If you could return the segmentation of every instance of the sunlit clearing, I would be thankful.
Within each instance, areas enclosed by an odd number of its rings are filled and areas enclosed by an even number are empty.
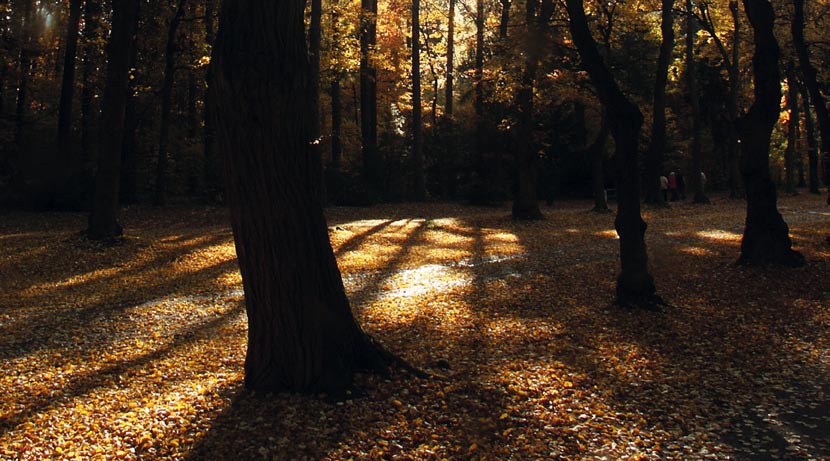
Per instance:
[[[736,242],[742,240],[742,235],[732,232],[727,231],[720,229],[711,229],[695,232],[695,236],[711,240],[720,241],[729,241]]]
[[[613,230],[608,230],[597,232],[592,235],[599,237],[617,239],[619,239],[619,237],[616,231],[616,230],[611,229]]]

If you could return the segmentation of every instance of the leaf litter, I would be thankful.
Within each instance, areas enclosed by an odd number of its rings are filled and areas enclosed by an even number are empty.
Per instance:
[[[710,206],[675,204],[669,209],[645,209],[650,265],[660,293],[672,306],[664,313],[629,311],[610,306],[618,267],[618,245],[611,215],[590,214],[588,202],[566,202],[544,209],[546,220],[532,223],[512,222],[507,208],[475,208],[438,204],[328,210],[330,236],[354,310],[364,329],[410,363],[432,374],[424,380],[397,373],[388,378],[359,375],[344,399],[286,394],[263,395],[246,392],[242,386],[246,328],[241,284],[225,212],[211,208],[129,209],[123,215],[128,236],[118,245],[105,247],[85,241],[77,232],[85,221],[80,214],[7,213],[0,224],[0,430],[0,459],[410,459],[562,459],[692,460],[697,459],[830,459],[830,387],[829,216],[819,199],[806,195],[780,199],[796,247],[807,256],[808,266],[798,269],[735,267],[743,224],[743,202],[720,199]]]

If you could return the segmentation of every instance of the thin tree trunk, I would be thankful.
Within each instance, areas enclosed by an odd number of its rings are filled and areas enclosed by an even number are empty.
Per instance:
[[[607,197],[604,180],[604,170],[605,148],[607,143],[607,139],[610,132],[605,111],[603,111],[601,126],[596,138],[594,142],[589,146],[588,151],[591,159],[592,169],[592,185],[593,195],[595,203],[592,211],[600,213],[606,213],[610,212],[608,205]]]
[[[137,111],[137,77],[136,73],[138,59],[137,34],[132,37],[129,66],[132,74],[129,79],[128,88],[128,93],[125,110],[124,132],[122,146],[120,201],[124,204],[132,204],[137,202],[137,132],[139,123]]]
[[[830,114],[825,99],[820,90],[817,78],[817,71],[810,61],[809,52],[804,39],[804,0],[793,0],[794,6],[794,13],[791,26],[794,47],[797,54],[805,85],[808,89],[818,124],[820,136],[820,155],[824,172],[825,183],[828,184],[828,204],[830,204]]]
[[[361,0],[361,16],[360,45],[361,49],[360,66],[360,117],[363,169],[363,176],[368,185],[377,191],[381,190],[382,175],[377,138],[377,91],[376,72],[373,61],[372,56],[376,42],[377,10],[377,0]]]
[[[205,185],[205,191],[209,200],[217,200],[222,189],[221,176],[221,163],[217,157],[216,146],[214,106],[213,93],[209,88],[212,84],[213,66],[211,62],[207,67],[205,75],[206,88],[203,108],[204,116],[203,146],[204,166],[203,174]],[[215,7],[214,0],[205,0],[204,11],[205,41],[208,46],[212,47],[215,39],[214,26],[214,15]]]
[[[674,0],[662,0],[661,28],[662,38],[658,58],[654,85],[652,131],[646,159],[646,202],[665,207],[666,203],[661,190],[660,177],[663,173],[662,168],[663,157],[666,143],[666,86],[668,78],[668,70],[672,55],[674,44],[673,15]]]
[[[19,73],[17,99],[15,115],[15,124],[14,141],[16,145],[21,145],[23,138],[24,129],[27,113],[26,108],[28,104],[28,91],[29,75],[31,68],[31,49],[33,45],[33,0],[23,0],[22,13],[23,17],[19,40],[20,46],[19,64],[18,71]]]
[[[454,61],[455,43],[454,39],[455,23],[455,16],[456,0],[449,0],[448,23],[447,48],[446,74],[445,93],[445,117],[451,124],[453,120],[454,102]]]
[[[84,39],[84,55],[82,71],[81,116],[81,138],[84,162],[97,159],[97,152],[98,142],[97,138],[98,110],[95,100],[97,91],[97,87],[95,75],[100,55],[98,42],[102,35],[100,22],[102,13],[101,0],[86,0],[84,11],[84,29],[83,33]]]
[[[778,44],[774,35],[775,14],[771,5],[767,0],[743,0],[745,10],[754,31],[755,51],[753,57],[754,93],[755,100],[748,113],[739,122],[742,151],[742,171],[747,193],[747,215],[739,262],[744,265],[779,264],[790,266],[804,265],[804,257],[793,249],[788,227],[777,209],[777,195],[775,186],[770,177],[769,166],[769,148],[772,131],[779,118],[781,95]]]
[[[590,31],[584,8],[583,0],[566,0],[571,34],[580,54],[582,65],[589,74],[607,114],[611,132],[615,140],[615,152],[618,170],[618,213],[614,223],[620,240],[621,272],[617,280],[617,303],[622,306],[658,308],[664,304],[657,294],[653,279],[648,270],[648,259],[644,235],[647,227],[640,214],[639,174],[637,157],[639,134],[644,119],[638,108],[623,94],[610,71],[605,65]]]
[[[787,100],[787,109],[789,113],[789,121],[787,125],[787,146],[785,152],[785,158],[786,182],[785,180],[786,193],[791,194],[797,194],[796,185],[796,157],[798,153],[797,147],[800,117],[798,107],[798,92],[796,84],[795,69],[795,64],[789,60],[787,67],[787,75],[786,75],[788,87]]]
[[[694,49],[696,35],[694,13],[691,0],[686,0],[686,66],[687,88],[691,104],[692,134],[691,152],[692,156],[692,172],[688,175],[694,194],[693,203],[710,203],[704,192],[704,183],[701,176],[703,169],[703,154],[701,146],[702,125]]]
[[[502,41],[506,39],[508,35],[508,28],[509,24],[511,0],[500,0],[501,6],[502,6],[499,27],[499,37]]]
[[[341,139],[342,133],[342,114],[341,91],[341,77],[338,73],[331,81],[331,108],[332,126],[331,159],[331,167],[335,172],[340,171],[341,167],[342,149],[342,143]]]
[[[484,180],[487,175],[486,171],[488,171],[484,161],[484,152],[483,137],[485,129],[484,122],[484,90],[483,86],[484,26],[484,0],[476,0],[476,14],[475,18],[476,36],[474,72],[473,80],[474,100],[475,126],[476,135],[475,146],[475,169],[478,171],[480,179]]]
[[[111,30],[107,51],[107,72],[102,104],[102,124],[100,132],[98,166],[94,203],[89,222],[88,236],[95,240],[111,240],[121,235],[122,229],[117,220],[121,159],[121,153],[127,96],[132,39],[137,26],[139,0],[113,0],[113,12]]]
[[[217,105],[219,143],[224,152],[227,189],[238,259],[242,275],[248,319],[248,342],[245,370],[245,387],[263,391],[341,391],[350,384],[355,370],[381,368],[379,349],[362,331],[353,318],[329,240],[322,208],[314,194],[319,187],[319,160],[309,152],[313,98],[304,33],[304,0],[226,0],[223,5],[220,30],[213,56],[216,76],[212,87]]]
[[[161,109],[159,135],[154,204],[158,206],[164,205],[166,200],[167,178],[168,150],[172,96],[175,79],[176,63],[176,41],[178,29],[183,17],[187,0],[178,0],[178,5],[169,25],[165,50],[165,65],[161,91]]]
[[[422,138],[422,120],[420,62],[420,0],[412,0],[411,21],[411,53],[412,93],[413,108],[412,113],[412,153],[414,177],[414,197],[416,201],[423,201],[426,197],[426,190]]]
[[[57,137],[58,149],[67,149],[62,156],[64,162],[68,160],[67,156],[72,123],[72,109],[75,85],[75,69],[80,20],[82,8],[82,0],[70,0],[70,7],[67,27],[66,48],[59,106]]]
[[[799,88],[801,95],[803,105],[805,124],[805,133],[807,140],[808,160],[809,180],[808,184],[810,193],[816,194],[820,194],[819,166],[818,147],[812,114],[809,93],[805,85],[801,81]]]

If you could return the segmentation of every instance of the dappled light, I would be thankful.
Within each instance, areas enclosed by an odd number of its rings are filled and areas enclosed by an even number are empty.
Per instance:
[[[658,288],[673,306],[661,315],[610,306],[618,267],[613,215],[596,216],[579,207],[545,208],[546,220],[531,224],[512,222],[507,209],[461,209],[440,205],[407,209],[408,218],[392,207],[329,210],[329,232],[355,315],[366,331],[431,377],[357,375],[355,387],[341,399],[249,393],[242,386],[246,331],[242,289],[229,229],[201,216],[182,220],[175,231],[148,227],[135,230],[119,246],[95,246],[77,237],[73,219],[47,234],[6,230],[34,226],[29,214],[12,215],[0,228],[6,250],[0,258],[3,288],[0,294],[0,388],[0,457],[12,459],[263,459],[395,459],[728,459],[762,451],[772,458],[799,459],[830,457],[827,393],[830,375],[827,290],[827,222],[810,196],[781,199],[795,219],[792,230],[797,247],[807,255],[808,266],[792,271],[734,266],[741,233],[725,230],[741,226],[740,203],[722,199],[698,213],[684,205],[650,212],[649,248]]]

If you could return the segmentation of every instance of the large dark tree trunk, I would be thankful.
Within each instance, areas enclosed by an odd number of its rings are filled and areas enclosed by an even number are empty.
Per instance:
[[[810,60],[810,54],[804,39],[804,0],[793,0],[794,6],[794,13],[791,28],[793,44],[797,54],[805,85],[808,89],[818,124],[820,136],[820,154],[824,171],[824,178],[828,186],[828,204],[830,204],[830,114],[825,99],[820,90],[817,78],[817,72]]]
[[[662,0],[661,30],[662,36],[656,69],[652,110],[653,110],[651,139],[648,147],[645,167],[646,171],[646,202],[658,205],[665,205],[666,203],[660,188],[660,177],[663,173],[662,168],[663,157],[666,143],[666,86],[668,78],[668,70],[672,57],[672,52],[674,45],[673,12],[674,0]]]
[[[107,49],[107,72],[102,104],[102,116],[99,143],[98,170],[96,178],[96,187],[93,208],[89,221],[88,235],[93,240],[109,240],[119,236],[122,230],[117,221],[121,159],[121,153],[127,96],[131,47],[137,24],[139,0],[113,0],[113,12],[110,37]]]
[[[692,156],[692,172],[688,175],[694,195],[693,203],[710,203],[704,191],[704,184],[701,174],[703,170],[703,154],[701,145],[702,123],[694,49],[696,33],[694,13],[691,0],[686,0],[686,50],[685,55],[686,63],[686,75],[688,95],[690,99],[692,126],[691,152]]]
[[[66,47],[59,107],[57,137],[58,147],[64,149],[68,148],[72,122],[72,109],[75,85],[75,72],[80,19],[82,8],[82,0],[70,0],[70,8],[67,26]],[[66,151],[62,157],[63,161],[68,161]]]
[[[799,135],[799,131],[800,117],[798,103],[798,91],[796,81],[796,76],[795,65],[791,60],[787,66],[787,75],[786,75],[788,87],[787,98],[787,109],[789,113],[787,128],[787,146],[785,152],[785,183],[786,193],[791,194],[796,194],[796,172],[797,164],[796,156],[799,155],[797,146]]]
[[[526,25],[524,49],[525,62],[520,85],[516,95],[517,127],[515,139],[516,147],[517,190],[513,201],[512,214],[513,219],[534,220],[543,218],[538,202],[537,190],[538,174],[538,147],[534,141],[534,113],[533,96],[538,64],[544,41],[544,27],[546,23],[546,5],[551,2],[544,2],[539,12],[538,0],[526,0]]]
[[[84,161],[96,160],[97,156],[98,138],[97,140],[98,111],[96,101],[97,86],[96,71],[99,61],[100,54],[98,43],[102,35],[101,26],[102,13],[101,0],[86,0],[84,10],[84,29],[83,34],[84,38],[83,49],[84,53],[82,72],[81,113],[81,139]]]
[[[779,63],[779,48],[774,33],[775,14],[771,5],[767,0],[742,0],[754,33],[755,51],[753,56],[754,102],[749,111],[739,122],[742,153],[742,171],[747,193],[747,215],[739,262],[746,265],[777,264],[792,266],[804,265],[804,257],[793,249],[788,227],[777,209],[777,193],[769,172],[769,148],[772,131],[779,118],[781,94]]]
[[[377,366],[378,350],[354,321],[330,244],[321,205],[315,196],[319,180],[320,161],[310,153],[312,101],[303,19],[304,0],[226,0],[222,9],[220,29],[213,55],[215,78],[212,88],[217,106],[219,143],[225,154],[226,190],[245,295],[249,329],[245,374],[246,388],[267,391],[302,391],[339,390],[349,385],[355,370]]]
[[[413,109],[412,114],[412,153],[414,180],[414,197],[416,201],[423,201],[426,197],[426,193],[422,137],[421,79],[420,74],[420,0],[412,0],[411,36],[412,92]]]
[[[815,194],[820,194],[819,166],[818,147],[813,119],[811,109],[809,93],[802,81],[799,86],[799,90],[801,94],[803,110],[804,110],[805,130],[805,135],[807,139],[809,180],[808,181],[809,192]]]
[[[615,152],[618,170],[618,213],[614,224],[620,239],[621,272],[617,281],[617,303],[622,306],[653,308],[662,306],[663,302],[657,295],[653,279],[648,270],[648,260],[644,235],[647,227],[640,214],[639,174],[637,157],[639,134],[644,119],[639,110],[622,92],[602,58],[590,31],[584,9],[583,0],[566,0],[571,34],[579,52],[583,66],[587,71],[598,93],[607,115],[610,129],[615,141]]]
[[[176,65],[176,41],[178,29],[184,14],[187,0],[178,0],[177,8],[169,24],[165,52],[165,65],[161,91],[161,107],[156,178],[154,201],[155,206],[163,206],[166,200],[167,178],[168,150],[172,96],[175,79]]]
[[[364,178],[369,185],[378,191],[382,190],[382,170],[377,138],[377,91],[376,72],[372,56],[376,42],[377,12],[377,0],[361,0],[361,14],[360,45],[361,49],[360,64],[360,117],[363,170]]]

